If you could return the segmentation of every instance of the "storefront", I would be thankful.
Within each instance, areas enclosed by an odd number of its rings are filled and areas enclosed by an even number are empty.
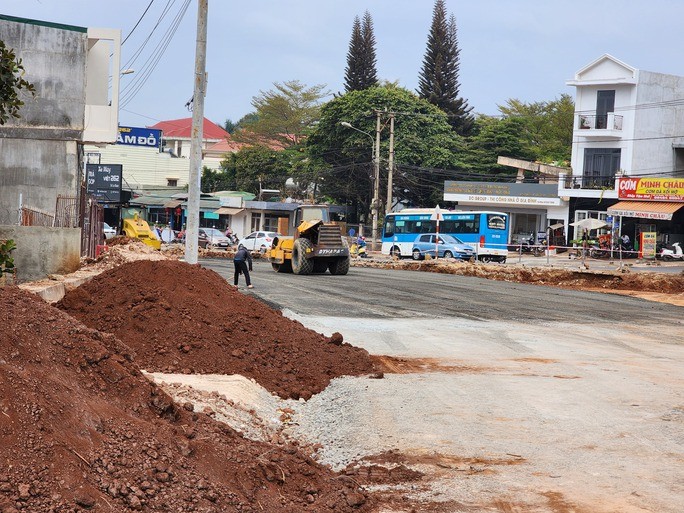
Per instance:
[[[546,234],[549,226],[568,226],[568,201],[558,197],[558,184],[477,182],[445,181],[444,200],[448,202],[456,202],[455,210],[487,210],[503,212],[509,215],[510,221],[509,244],[532,238],[538,239]],[[563,228],[558,228],[559,239],[564,237]]]
[[[638,244],[642,233],[656,233],[657,243],[670,244],[674,242],[684,242],[684,179],[668,178],[630,178],[618,178],[618,202],[607,209],[607,214],[618,218],[621,234],[626,234]]]

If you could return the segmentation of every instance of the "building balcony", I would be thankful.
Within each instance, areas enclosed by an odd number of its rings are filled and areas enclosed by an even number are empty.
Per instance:
[[[559,196],[563,197],[608,198],[617,198],[617,180],[618,176],[612,176],[566,175],[559,175]]]
[[[623,116],[609,113],[604,115],[588,114],[580,114],[576,116],[576,125],[575,130],[580,132],[579,136],[588,138],[597,137],[606,138],[606,137],[618,139],[622,137],[623,123]]]

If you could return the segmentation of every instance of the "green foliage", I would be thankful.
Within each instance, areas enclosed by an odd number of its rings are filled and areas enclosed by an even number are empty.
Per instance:
[[[306,86],[298,81],[294,80],[282,83],[274,83],[275,89],[265,92],[261,90],[259,95],[253,98],[252,105],[256,110],[255,117],[239,122],[243,130],[234,134],[238,140],[255,144],[262,144],[266,141],[276,141],[285,147],[289,147],[299,144],[308,130],[318,118],[322,98],[328,95],[324,85]]]
[[[522,121],[522,131],[520,135],[525,141],[528,146],[528,150],[532,155],[531,159],[550,164],[561,165],[569,165],[571,154],[574,108],[574,102],[568,94],[562,94],[560,98],[550,101],[525,103],[515,99],[508,100],[505,106],[499,106],[500,111],[505,117],[518,119]]]
[[[282,150],[276,150],[263,146],[250,146],[242,149],[236,153],[227,154],[225,159],[221,163],[221,170],[212,172],[208,170],[203,174],[202,187],[203,191],[210,192],[212,186],[217,190],[237,190],[250,192],[258,196],[260,189],[260,183],[262,189],[280,189],[285,196],[286,182],[288,178],[294,178],[295,182],[305,184],[308,170],[306,166],[306,154],[298,148]]]
[[[447,22],[445,0],[436,0],[433,12],[433,18],[422,69],[419,78],[419,85],[418,92],[420,96],[438,107],[449,115],[451,125],[460,135],[468,135],[473,127],[474,119],[471,113],[472,107],[467,106],[467,101],[459,96],[460,85],[458,80],[460,63],[456,23],[453,14]]]
[[[357,15],[354,21],[347,59],[347,67],[345,71],[345,89],[347,92],[366,89],[378,85],[376,65],[375,37],[374,35],[372,18],[369,12],[365,11],[363,24]]]
[[[15,270],[13,257],[11,256],[11,252],[16,249],[16,245],[12,239],[8,239],[10,240],[0,241],[0,277],[5,274],[13,273]]]
[[[398,168],[393,177],[396,195],[402,200],[415,204],[422,204],[436,189],[443,190],[443,182],[433,178],[418,177],[415,172],[407,170],[412,167],[457,168],[463,142],[451,129],[446,114],[433,105],[405,89],[394,87],[375,87],[359,91],[353,91],[332,100],[322,108],[320,121],[307,139],[306,144],[312,160],[320,171],[319,192],[333,198],[336,202],[354,206],[359,215],[369,213],[373,187],[373,169],[372,150],[376,132],[376,111],[399,113],[395,116],[395,162]],[[382,114],[383,126],[381,133],[381,196],[385,196],[389,139],[388,114]],[[341,125],[343,121],[368,134],[364,134]]]
[[[24,104],[21,98],[23,91],[29,92],[35,97],[35,86],[23,78],[25,71],[21,60],[16,57],[13,49],[9,48],[5,45],[4,41],[0,40],[0,125],[4,125],[10,118],[19,118],[19,110]]]
[[[479,116],[475,121],[473,134],[468,140],[467,148],[464,158],[468,171],[476,175],[492,175],[504,177],[516,174],[516,170],[509,167],[496,165],[498,156],[503,156],[525,160],[535,160],[535,154],[525,134],[525,121],[519,117],[507,118],[501,118],[486,116]],[[476,180],[485,180],[489,178],[474,176]]]

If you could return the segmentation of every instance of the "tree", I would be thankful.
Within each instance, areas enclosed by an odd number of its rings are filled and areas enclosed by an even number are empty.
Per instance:
[[[394,188],[393,196],[410,204],[427,205],[434,192],[443,190],[443,182],[436,180],[427,172],[417,175],[416,168],[431,167],[449,168],[458,166],[462,140],[451,130],[446,114],[406,89],[394,87],[373,87],[362,91],[353,91],[334,99],[323,106],[319,122],[306,141],[313,168],[319,171],[317,190],[337,202],[354,207],[358,216],[365,215],[367,219],[373,194],[373,164],[372,151],[376,130],[376,111],[381,111],[383,126],[381,133],[381,196],[385,196],[389,131],[387,124],[388,112],[395,112],[395,160],[397,168],[393,178]],[[368,134],[364,134],[341,125],[343,121]]]
[[[19,118],[19,110],[24,104],[21,98],[22,91],[30,92],[35,97],[35,86],[23,78],[25,71],[21,59],[16,57],[14,50],[6,46],[4,41],[0,40],[0,125],[4,125],[10,118]]]
[[[263,145],[265,141],[277,142],[285,148],[299,144],[306,133],[317,119],[320,111],[320,101],[329,94],[324,89],[326,85],[318,85],[307,87],[298,81],[294,80],[281,83],[274,83],[275,89],[265,92],[261,90],[259,95],[253,98],[252,104],[256,111],[251,119],[240,120],[241,130],[233,134],[237,141]]]
[[[557,100],[525,103],[515,99],[509,99],[504,106],[498,105],[499,110],[504,116],[523,120],[521,136],[525,137],[535,160],[550,164],[563,165],[568,165],[571,155],[574,109],[574,103],[571,95],[563,94]]]
[[[375,39],[372,18],[369,12],[365,11],[362,23],[357,15],[354,21],[347,59],[347,67],[345,71],[345,89],[347,92],[366,89],[378,85],[376,65]]]
[[[453,14],[447,22],[444,0],[436,0],[433,12],[433,18],[422,69],[419,78],[419,85],[418,92],[420,96],[438,107],[449,115],[451,125],[456,132],[462,135],[468,135],[473,127],[474,119],[471,113],[472,107],[467,106],[467,101],[459,96],[460,85],[458,80],[460,63],[456,24]]]

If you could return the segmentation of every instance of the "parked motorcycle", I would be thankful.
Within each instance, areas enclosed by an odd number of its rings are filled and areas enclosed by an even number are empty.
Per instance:
[[[681,247],[679,242],[672,243],[672,247],[663,247],[658,255],[659,255],[661,259],[665,261],[680,260],[684,261],[684,253]]]
[[[524,238],[516,244],[509,246],[508,250],[521,253],[530,253],[534,256],[537,257],[541,256],[545,254],[546,246],[546,241],[541,241],[538,243],[536,243],[534,237]]]

